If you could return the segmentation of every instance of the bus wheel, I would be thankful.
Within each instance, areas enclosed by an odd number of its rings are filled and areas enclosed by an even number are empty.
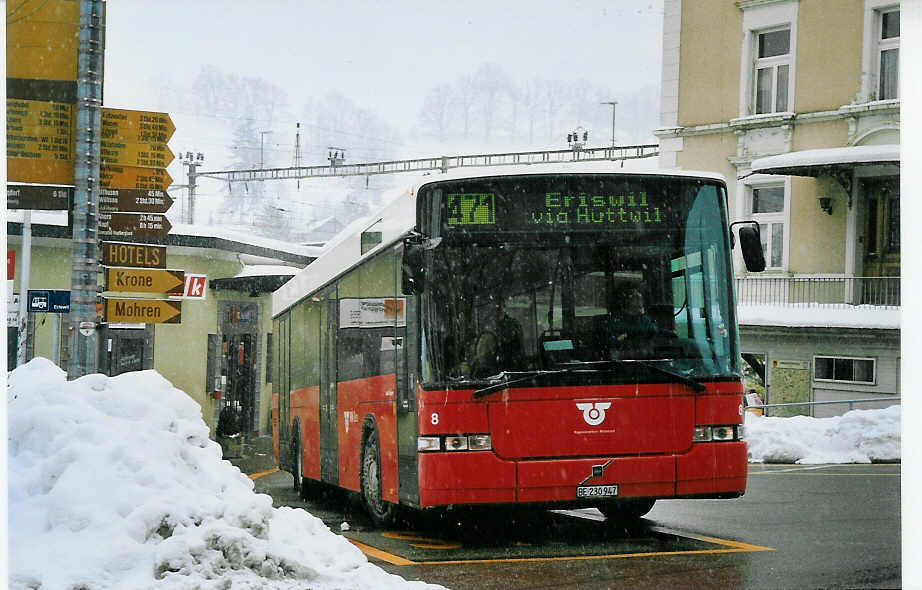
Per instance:
[[[623,522],[639,519],[651,511],[655,503],[656,499],[641,498],[637,499],[627,499],[600,505],[596,508],[610,521]]]
[[[361,483],[362,499],[369,514],[377,526],[390,526],[396,521],[396,507],[382,499],[381,486],[380,451],[378,435],[376,430],[372,429],[367,436],[363,445],[361,476]]]

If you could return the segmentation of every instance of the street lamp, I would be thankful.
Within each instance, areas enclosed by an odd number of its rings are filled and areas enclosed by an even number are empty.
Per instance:
[[[615,147],[616,142],[615,137],[615,118],[617,101],[604,101],[599,104],[606,105],[612,105],[612,131],[611,146]]]

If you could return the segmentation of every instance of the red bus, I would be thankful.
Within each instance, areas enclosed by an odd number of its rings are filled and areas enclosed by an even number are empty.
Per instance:
[[[643,516],[661,498],[734,498],[745,493],[747,470],[740,359],[734,300],[725,184],[720,176],[679,171],[630,172],[613,162],[459,171],[425,177],[390,201],[378,214],[350,225],[316,260],[273,295],[275,456],[303,494],[318,481],[358,492],[375,522],[390,523],[399,507],[422,509],[468,505],[522,504],[553,507],[596,507],[610,518]],[[744,251],[762,255],[756,226],[739,229]]]

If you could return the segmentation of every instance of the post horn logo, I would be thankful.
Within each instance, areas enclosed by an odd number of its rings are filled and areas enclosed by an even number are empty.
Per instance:
[[[611,407],[611,402],[598,402],[594,403],[577,403],[576,407],[583,412],[583,418],[586,423],[591,426],[598,426],[605,420],[606,410]]]

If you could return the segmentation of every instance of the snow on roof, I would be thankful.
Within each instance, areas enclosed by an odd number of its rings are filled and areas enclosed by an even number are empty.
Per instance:
[[[267,265],[245,265],[233,278],[265,276],[293,276],[302,269],[283,265]]]
[[[790,327],[824,327],[880,329],[900,329],[901,309],[884,309],[879,307],[866,305],[849,307],[810,304],[778,306],[764,305],[759,306],[742,304],[736,309],[739,325],[781,326]]]
[[[114,377],[94,373],[68,382],[66,374],[47,359],[37,358],[8,374],[8,525],[9,545],[8,580],[11,588],[176,589],[198,588],[347,589],[442,588],[418,582],[408,582],[375,566],[344,537],[334,534],[321,520],[303,510],[289,507],[274,508],[270,496],[254,493],[254,482],[223,458],[219,444],[211,440],[197,403],[155,371],[130,372]]]
[[[446,173],[427,173],[413,177],[408,188],[385,192],[385,206],[377,213],[354,221],[326,245],[321,256],[273,294],[273,316],[278,315],[310,293],[322,287],[363,259],[371,257],[412,231],[416,224],[416,195],[425,185],[437,182],[484,177],[555,174],[615,174],[699,177],[725,181],[719,173],[657,168],[656,157],[621,161],[514,165],[497,167],[479,167],[454,169]],[[375,247],[362,255],[361,251],[361,234],[366,231],[382,232],[382,241]]]
[[[880,145],[853,146],[819,149],[802,150],[760,158],[753,160],[751,167],[752,173],[765,172],[775,169],[787,169],[799,167],[824,166],[845,164],[900,163],[900,146],[895,144]]]

